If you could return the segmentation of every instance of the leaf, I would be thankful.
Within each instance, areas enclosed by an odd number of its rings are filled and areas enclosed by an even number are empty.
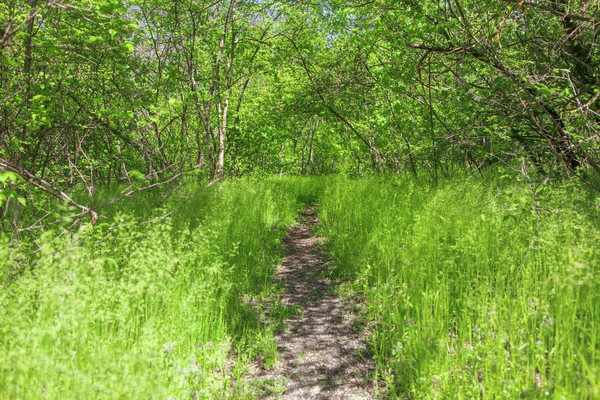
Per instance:
[[[17,174],[15,172],[9,171],[0,171],[0,183],[4,183],[8,181],[17,182],[17,181],[22,178]]]
[[[145,175],[141,172],[137,170],[130,170],[129,172],[129,176],[132,178],[141,180],[145,179]]]
[[[131,41],[130,43],[129,41],[124,43],[125,46],[129,52],[133,52],[135,50],[135,46]]]

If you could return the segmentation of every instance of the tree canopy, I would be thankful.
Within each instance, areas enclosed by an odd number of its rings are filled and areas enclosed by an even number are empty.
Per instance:
[[[92,196],[96,182],[108,184],[143,179],[159,184],[176,176],[192,175],[207,179],[252,174],[364,173],[369,171],[450,174],[458,168],[480,169],[497,162],[527,174],[535,170],[546,176],[565,173],[586,176],[600,172],[598,161],[600,117],[600,10],[598,1],[568,0],[527,1],[523,0],[374,1],[152,0],[14,0],[0,6],[0,168],[20,175],[32,186],[65,199],[64,189],[83,184]],[[81,206],[84,212],[96,205]]]

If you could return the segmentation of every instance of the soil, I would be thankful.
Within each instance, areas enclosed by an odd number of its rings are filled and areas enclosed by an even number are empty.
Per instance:
[[[284,289],[281,301],[284,306],[297,308],[297,314],[286,321],[284,330],[276,335],[279,359],[273,370],[258,369],[255,379],[279,383],[280,389],[262,393],[262,399],[375,399],[374,387],[371,383],[375,364],[368,354],[366,343],[366,334],[356,327],[356,315],[352,312],[358,308],[332,293],[332,284],[327,277],[329,263],[326,259],[324,251],[312,231],[318,222],[315,207],[306,208],[297,225],[290,229],[285,244],[286,255],[277,272],[277,278]]]

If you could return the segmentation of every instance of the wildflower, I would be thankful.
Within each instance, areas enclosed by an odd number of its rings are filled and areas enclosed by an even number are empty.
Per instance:
[[[177,343],[171,342],[166,342],[163,346],[163,351],[167,353],[170,353],[174,348],[176,344]]]
[[[544,326],[549,326],[554,325],[555,322],[553,318],[552,317],[548,317],[542,321]]]
[[[194,371],[200,371],[201,369],[200,365],[198,364],[195,356],[193,356],[190,361],[190,363],[189,365],[191,370]]]

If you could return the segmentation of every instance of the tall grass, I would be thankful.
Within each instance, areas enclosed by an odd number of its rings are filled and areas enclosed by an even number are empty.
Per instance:
[[[229,181],[205,190],[185,185],[176,196],[153,191],[127,200],[104,212],[108,219],[68,234],[57,230],[25,235],[20,246],[0,236],[0,398],[105,398],[252,398],[254,389],[246,378],[248,361],[261,357],[267,367],[277,359],[274,334],[288,311],[278,301],[281,289],[271,285],[274,268],[282,255],[280,241],[304,205],[318,201],[323,233],[343,289],[357,296],[367,306],[362,320],[372,332],[371,345],[377,364],[377,378],[387,380],[390,398],[600,398],[600,253],[600,197],[571,182],[538,186],[512,177],[491,174],[483,178],[459,177],[432,186],[409,177],[354,179],[324,177]],[[167,218],[141,225],[167,210],[177,210]],[[99,203],[115,193],[101,190],[96,193]],[[269,318],[265,318],[261,303],[268,303]]]
[[[163,214],[160,210],[153,210],[160,202],[141,196],[114,209],[107,220],[94,227],[86,226],[75,233],[48,231],[20,246],[3,240],[0,255],[0,399],[37,399],[194,398],[211,399],[225,397],[242,398],[250,394],[242,382],[246,361],[258,356],[276,357],[272,327],[260,323],[260,311],[242,299],[251,296],[277,296],[270,280],[281,253],[279,240],[294,221],[304,202],[314,196],[316,183],[294,178],[229,182],[198,192],[192,186],[183,188],[190,200],[171,217],[140,226],[140,220]]]
[[[490,175],[486,179],[456,178],[432,187],[409,178],[351,180],[338,178],[328,186],[321,198],[320,209],[324,235],[329,238],[328,248],[337,266],[337,274],[346,281],[345,287],[364,298],[367,306],[365,321],[373,331],[372,346],[378,367],[378,378],[388,380],[391,398],[600,398],[600,212],[600,197],[572,183],[532,187],[526,182],[514,182],[513,178]]]

